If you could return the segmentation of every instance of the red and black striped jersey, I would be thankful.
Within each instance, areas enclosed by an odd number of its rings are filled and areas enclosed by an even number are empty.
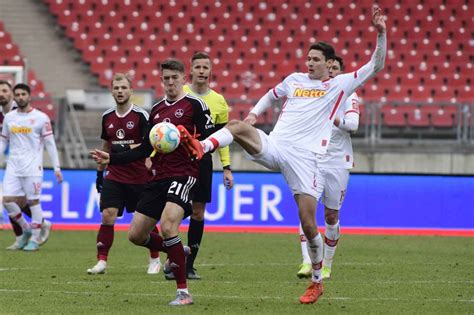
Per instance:
[[[121,144],[125,145],[140,144],[147,133],[149,128],[148,123],[148,113],[138,106],[132,105],[129,111],[123,115],[118,114],[115,107],[105,111],[102,117],[102,126],[101,139],[105,140],[111,145]],[[148,182],[150,178],[149,173],[145,165],[145,157],[125,165],[108,165],[106,172],[105,179],[113,180],[121,183],[132,184],[144,184]]]

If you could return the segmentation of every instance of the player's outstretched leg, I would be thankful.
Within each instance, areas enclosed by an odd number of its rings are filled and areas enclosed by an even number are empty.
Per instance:
[[[203,157],[204,153],[203,148],[200,142],[192,136],[189,132],[184,126],[180,125],[177,126],[177,127],[180,133],[180,138],[181,136],[180,142],[186,150],[193,161],[194,160],[199,160]]]

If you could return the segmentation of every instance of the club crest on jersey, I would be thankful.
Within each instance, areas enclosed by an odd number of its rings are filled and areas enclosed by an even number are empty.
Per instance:
[[[118,139],[124,139],[125,137],[125,133],[123,129],[119,129],[116,131],[116,135]]]
[[[177,109],[175,112],[175,116],[176,118],[180,118],[183,117],[184,113],[184,110],[182,109]]]
[[[132,121],[128,121],[126,125],[127,129],[133,129],[134,125],[134,122]]]
[[[328,92],[324,90],[314,89],[296,88],[293,95],[294,97],[313,98],[318,98],[323,96]]]
[[[171,123],[171,122],[170,118],[166,118],[162,121],[164,122]]]

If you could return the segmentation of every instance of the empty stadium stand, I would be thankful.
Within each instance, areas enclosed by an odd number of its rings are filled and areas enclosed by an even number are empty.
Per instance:
[[[37,78],[35,73],[32,69],[27,72],[27,83],[31,86],[32,105],[48,114],[53,123],[56,119],[57,115],[57,108],[54,103],[50,94],[45,91],[42,81]],[[0,65],[11,66],[24,66],[24,61],[18,46],[13,42],[10,34],[6,31],[2,22],[0,20]]]

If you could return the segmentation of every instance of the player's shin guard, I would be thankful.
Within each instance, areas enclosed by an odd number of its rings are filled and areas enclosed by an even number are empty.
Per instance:
[[[97,241],[96,245],[97,249],[97,258],[99,261],[102,260],[107,261],[108,254],[113,243],[114,239],[114,225],[106,225],[102,224],[99,229],[97,236]]]
[[[340,229],[339,220],[335,225],[330,225],[326,222],[325,240],[324,247],[324,254],[323,265],[326,267],[331,268],[333,259],[336,249],[338,241],[340,237]]]
[[[159,258],[159,251],[150,250],[150,258],[154,259]],[[155,226],[153,230],[152,229],[152,233],[154,233],[159,235],[159,231],[157,227]]]
[[[41,204],[37,204],[37,205],[30,206],[31,212],[31,216],[32,222],[31,220],[32,232],[32,240],[38,244],[42,243],[41,242],[40,234],[41,232],[41,227],[43,219],[42,209]]]
[[[309,254],[313,267],[312,282],[322,282],[321,272],[323,256],[323,252],[324,248],[323,242],[320,232],[312,239],[308,239],[307,244]]]
[[[29,227],[29,225],[24,218],[21,213],[21,210],[17,203],[11,202],[6,202],[8,203],[4,203],[4,205],[7,210],[9,216],[11,220],[15,221],[20,226],[22,230],[30,228]]]
[[[187,289],[186,274],[186,258],[184,249],[181,240],[178,235],[164,240],[164,242],[172,270],[176,280],[177,289]]]
[[[187,263],[186,261],[188,271],[194,267],[194,263],[202,240],[204,228],[204,220],[201,221],[195,220],[191,218],[188,231],[188,245],[191,249],[191,254],[187,258]]]
[[[308,264],[312,262],[311,261],[308,250],[307,244],[307,240],[305,235],[304,234],[301,224],[300,224],[299,228],[300,238],[301,249],[303,261],[304,264]]]
[[[228,129],[224,127],[219,130],[203,141],[202,142],[204,150],[205,153],[214,151],[215,150],[220,147],[224,147],[230,145],[233,141],[234,139],[232,134],[229,129]]]

